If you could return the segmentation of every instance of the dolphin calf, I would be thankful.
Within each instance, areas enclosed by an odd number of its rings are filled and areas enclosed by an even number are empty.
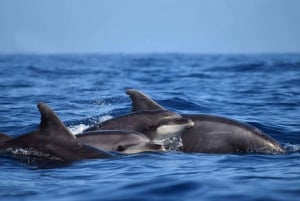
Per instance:
[[[158,144],[163,144],[164,140],[169,138],[174,137],[180,136],[183,131],[190,128],[194,126],[194,122],[186,118],[182,118],[179,114],[165,110],[159,109],[157,110],[147,110],[139,111],[124,115],[102,122],[91,127],[83,131],[86,132],[104,130],[121,130],[134,131],[142,133],[152,142]]]
[[[54,160],[70,161],[74,161],[84,159],[105,158],[109,158],[114,157],[114,155],[95,147],[86,144],[76,138],[65,126],[54,112],[44,103],[38,103],[38,108],[41,114],[41,121],[39,127],[35,130],[31,132],[15,138],[11,138],[3,134],[0,135],[0,152],[6,154],[13,154],[15,153],[28,156],[37,157]]]
[[[193,127],[184,131],[181,135],[183,145],[182,149],[184,152],[207,153],[252,153],[250,152],[269,154],[284,153],[285,151],[283,147],[274,139],[267,135],[257,128],[245,123],[219,116],[202,114],[180,114],[184,118],[191,119],[194,123]],[[164,110],[164,108],[145,94],[137,90],[130,89],[125,92],[130,96],[132,103],[132,111],[153,110]]]
[[[155,144],[148,139],[144,134],[137,132],[133,131],[117,130],[99,130],[101,131],[87,132],[82,133],[76,135],[76,138],[91,146],[99,148],[106,151],[111,151],[123,153],[127,154],[131,154],[136,153],[148,151],[165,151],[164,146],[160,144]]]

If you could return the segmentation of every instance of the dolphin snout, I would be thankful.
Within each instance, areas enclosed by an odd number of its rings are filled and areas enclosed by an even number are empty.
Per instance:
[[[191,119],[185,118],[181,118],[176,120],[176,124],[180,124],[185,125],[186,128],[190,128],[194,127],[194,123]]]

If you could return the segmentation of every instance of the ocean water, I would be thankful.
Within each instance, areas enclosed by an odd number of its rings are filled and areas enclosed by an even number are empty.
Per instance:
[[[142,153],[110,159],[84,160],[62,166],[47,167],[30,164],[6,157],[0,157],[0,200],[64,200],[144,200],[286,200],[299,200],[300,194],[300,54],[226,55],[158,54],[130,55],[98,55],[0,55],[0,132],[16,136],[34,129],[39,125],[40,115],[36,106],[39,101],[43,101],[50,105],[71,130],[75,134],[100,121],[130,112],[131,102],[124,92],[129,88],[135,88],[146,93],[166,108],[182,113],[204,113],[224,116],[254,125],[279,141],[288,150],[288,154],[276,155],[244,154],[240,155],[222,154],[188,154],[179,152],[155,153]]]

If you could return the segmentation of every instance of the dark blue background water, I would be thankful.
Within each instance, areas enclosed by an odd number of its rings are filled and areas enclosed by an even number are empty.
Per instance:
[[[50,169],[45,169],[0,156],[0,200],[158,200],[299,200],[300,194],[300,55],[204,55],[160,54],[156,55],[6,55],[0,56],[0,131],[15,136],[32,130],[38,125],[40,116],[36,106],[37,102],[42,101],[48,103],[74,132],[79,132],[86,127],[104,119],[130,112],[130,101],[123,91],[128,88],[135,88],[143,91],[169,109],[183,113],[207,113],[225,116],[255,125],[282,143],[290,151],[283,155],[240,155],[188,154],[176,152],[162,153],[143,153],[112,159],[85,160],[62,167]]]

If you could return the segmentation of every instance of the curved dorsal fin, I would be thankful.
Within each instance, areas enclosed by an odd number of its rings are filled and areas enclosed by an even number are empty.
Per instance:
[[[128,89],[127,91],[126,89],[126,94],[129,95],[130,98],[132,102],[132,110],[133,112],[145,110],[153,110],[160,109],[165,110],[165,108],[161,106],[156,102],[148,96],[140,91],[133,89]]]
[[[41,102],[37,105],[41,114],[40,131],[42,135],[55,136],[64,136],[70,138],[75,139],[75,136],[68,130],[64,124],[50,107],[46,104],[42,102]]]

